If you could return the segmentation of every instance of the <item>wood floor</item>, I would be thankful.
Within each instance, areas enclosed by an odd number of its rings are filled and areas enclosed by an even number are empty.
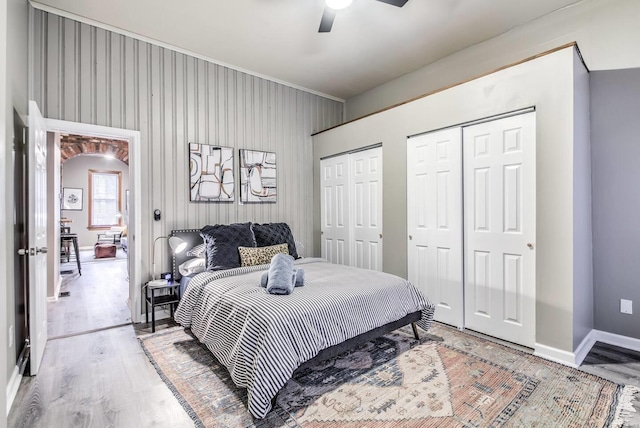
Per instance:
[[[60,297],[58,301],[48,304],[48,334],[50,338],[83,332],[131,322],[130,311],[126,303],[129,296],[129,283],[127,279],[127,259],[123,258],[107,260],[103,259],[93,260],[93,251],[80,251],[82,263],[82,276],[78,275],[77,270],[72,273],[62,275],[61,294],[70,293],[65,297]]]
[[[136,336],[150,332],[146,325],[139,325],[135,330],[132,324],[114,328],[109,327],[131,322],[127,302],[129,285],[126,276],[126,260],[83,262],[81,277],[76,273],[63,276],[61,291],[69,291],[70,295],[48,305],[49,337],[59,337],[48,341],[39,375],[35,377],[24,377],[8,418],[8,427],[70,427],[190,427],[194,424],[154,369],[139,344]],[[85,334],[81,332],[104,329]]]
[[[8,419],[8,427],[97,427],[190,427],[194,424],[154,369],[138,343],[137,336],[150,331],[146,325],[128,325],[84,334],[80,332],[130,322],[126,301],[128,284],[124,275],[126,265],[119,261],[82,264],[82,277],[68,278],[65,288],[72,294],[49,306],[50,326],[48,334],[62,337],[48,341],[40,373],[36,377],[23,379]],[[616,382],[640,386],[640,353],[597,342],[580,369]],[[633,404],[640,412],[640,402]]]

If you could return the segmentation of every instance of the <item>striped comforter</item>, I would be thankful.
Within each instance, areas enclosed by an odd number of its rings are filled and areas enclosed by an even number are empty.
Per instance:
[[[248,408],[253,417],[264,418],[271,408],[271,400],[290,378],[296,368],[316,355],[319,351],[403,317],[415,311],[422,311],[422,319],[417,323],[424,329],[429,329],[433,316],[434,307],[410,282],[393,275],[327,263],[325,259],[301,259],[296,261],[297,266],[305,269],[306,279],[305,286],[296,288],[291,295],[272,295],[260,286],[260,275],[269,265],[254,266],[199,274],[192,279],[175,313],[175,319],[194,333],[227,368],[236,386],[248,388]]]

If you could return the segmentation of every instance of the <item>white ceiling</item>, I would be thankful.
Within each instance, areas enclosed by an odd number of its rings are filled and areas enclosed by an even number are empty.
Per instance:
[[[350,7],[338,12],[331,33],[317,33],[324,6],[324,0],[51,0],[39,0],[39,3],[113,26],[187,50],[228,65],[336,97],[346,99],[468,47],[503,33],[513,28],[578,1],[574,0],[410,0],[402,9],[373,0],[354,0]]]

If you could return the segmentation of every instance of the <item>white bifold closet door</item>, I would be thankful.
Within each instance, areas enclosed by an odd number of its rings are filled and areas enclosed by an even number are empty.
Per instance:
[[[464,234],[465,256],[465,327],[506,340],[531,347],[535,346],[535,296],[536,176],[536,146],[535,113],[528,113],[464,128],[463,133],[464,194],[465,224]]]
[[[322,256],[331,262],[382,271],[382,147],[357,152],[321,160],[321,207],[322,219],[321,228]]]
[[[462,193],[461,128],[451,128],[444,130],[410,138],[407,149],[408,253],[408,279],[429,297],[436,306],[435,319],[442,322],[459,327],[463,327],[462,246]]]
[[[435,319],[454,326],[467,328],[532,348],[535,343],[535,180],[536,156],[535,113],[527,113],[470,126],[447,129],[409,138],[407,150],[408,268],[408,278],[436,304]]]
[[[321,212],[322,216],[321,227],[321,251],[322,257],[333,263],[346,265],[350,265],[349,242],[350,229],[349,218],[349,201],[348,197],[349,189],[349,160],[347,155],[321,160]]]

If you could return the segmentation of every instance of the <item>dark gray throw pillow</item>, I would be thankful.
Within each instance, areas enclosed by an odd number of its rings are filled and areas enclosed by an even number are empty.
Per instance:
[[[211,225],[203,227],[200,233],[204,241],[206,249],[207,270],[218,270],[235,268],[241,266],[240,258],[238,250],[238,246],[249,247],[255,247],[256,243],[253,232],[251,228],[251,223],[236,223],[228,225]]]
[[[269,223],[261,224],[253,223],[252,227],[256,242],[256,247],[262,247],[276,245],[284,243],[288,243],[289,254],[296,259],[300,258],[297,253],[294,238],[288,224],[284,223]]]

